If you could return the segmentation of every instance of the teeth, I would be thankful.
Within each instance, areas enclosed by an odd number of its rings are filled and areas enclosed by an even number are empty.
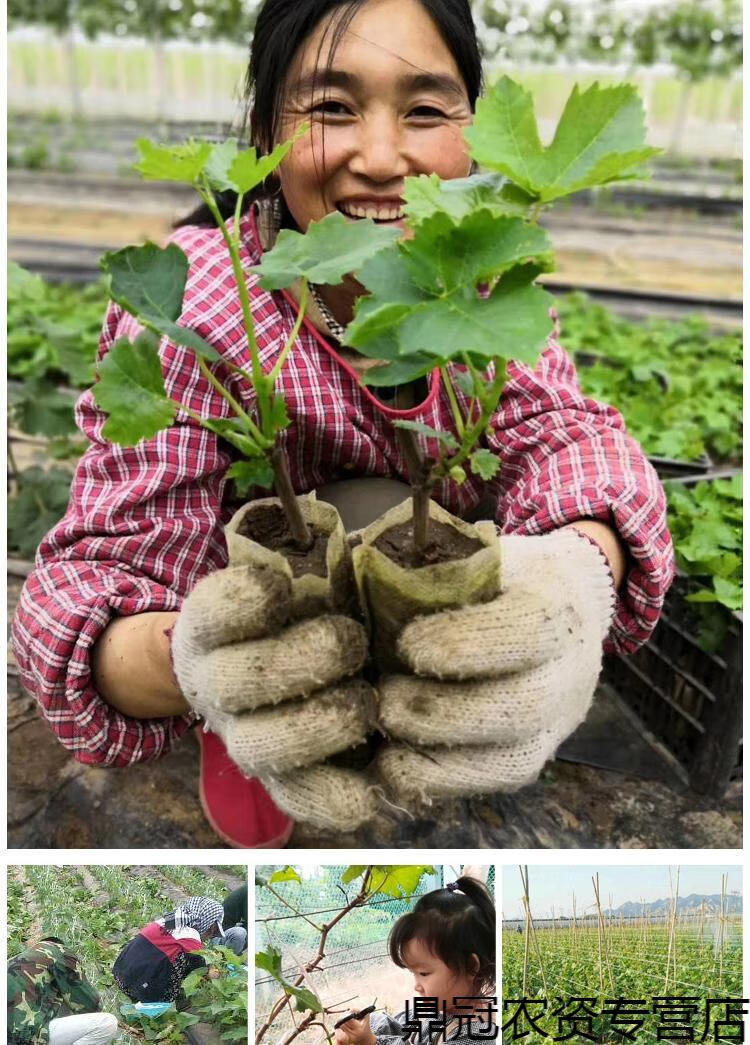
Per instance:
[[[348,216],[356,218],[368,218],[381,221],[400,220],[404,215],[403,209],[399,206],[393,205],[386,205],[379,207],[372,205],[366,207],[359,205],[343,205],[339,208]]]

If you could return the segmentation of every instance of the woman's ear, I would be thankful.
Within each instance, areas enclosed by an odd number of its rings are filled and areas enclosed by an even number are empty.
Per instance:
[[[476,953],[472,953],[471,958],[471,970],[472,974],[476,977],[480,969],[481,965],[480,959]]]

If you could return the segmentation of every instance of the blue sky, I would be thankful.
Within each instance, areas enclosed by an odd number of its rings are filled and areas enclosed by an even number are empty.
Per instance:
[[[670,893],[668,870],[671,866],[673,886],[676,880],[677,865],[643,866],[609,866],[601,864],[589,866],[541,867],[528,864],[531,914],[538,918],[550,917],[554,906],[555,914],[568,915],[572,914],[572,897],[575,892],[577,912],[591,911],[595,902],[592,877],[598,871],[601,903],[604,909],[608,908],[610,895],[614,909],[629,900],[649,902],[668,897]],[[680,866],[679,895],[721,893],[721,873],[729,873],[728,890],[742,892],[742,868],[736,865]],[[504,918],[523,917],[521,875],[515,865],[503,869],[502,907]]]

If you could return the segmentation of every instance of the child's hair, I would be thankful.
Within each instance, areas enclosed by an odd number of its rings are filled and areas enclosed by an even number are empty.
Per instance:
[[[412,911],[400,917],[392,927],[389,937],[389,951],[392,961],[401,968],[405,967],[403,956],[405,948],[411,940],[418,939],[455,974],[473,976],[477,995],[491,992],[495,985],[496,967],[495,949],[496,939],[496,925],[495,908],[491,895],[485,885],[472,877],[462,876],[448,886],[426,894],[418,900]],[[479,960],[479,968],[475,969],[474,955]]]

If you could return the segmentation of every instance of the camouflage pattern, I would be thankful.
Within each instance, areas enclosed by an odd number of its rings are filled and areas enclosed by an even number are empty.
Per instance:
[[[46,1043],[48,1039],[48,1026],[52,1019],[74,1014],[100,1011],[99,993],[86,981],[81,972],[78,958],[61,943],[45,940],[19,954],[8,962],[8,1042],[13,1043]]]

